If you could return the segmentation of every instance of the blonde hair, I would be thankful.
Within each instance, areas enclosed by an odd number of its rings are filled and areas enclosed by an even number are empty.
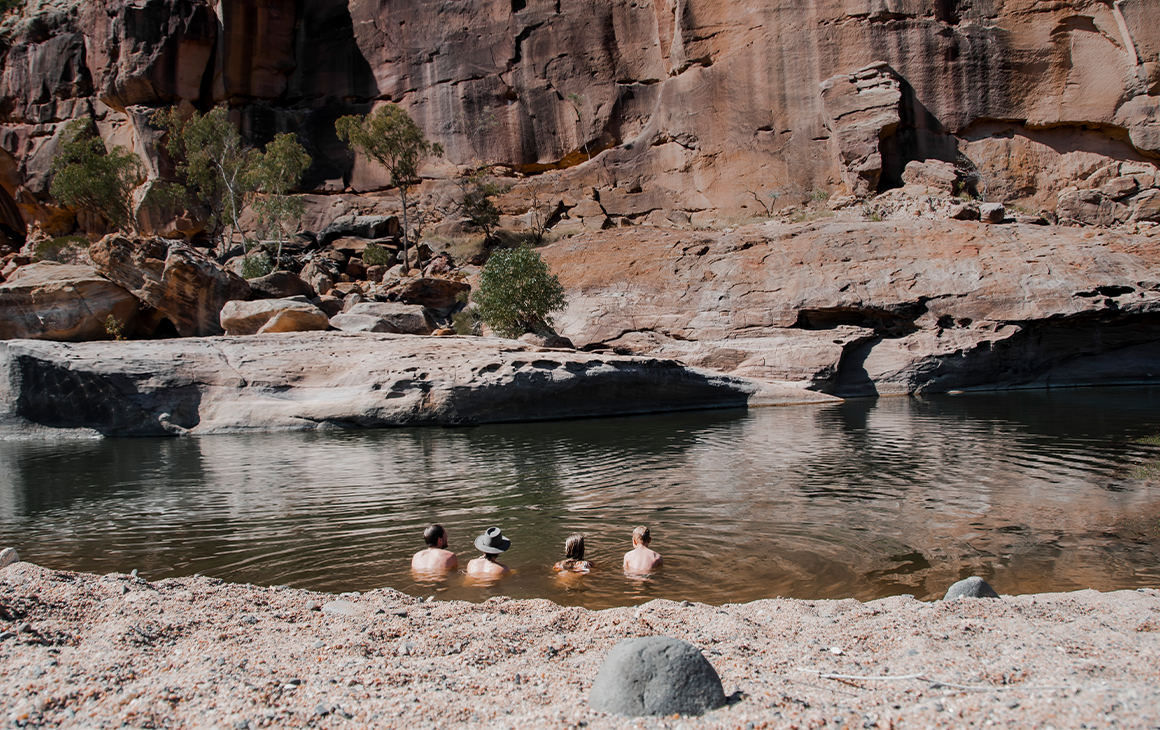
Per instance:
[[[646,526],[641,525],[636,527],[633,531],[632,536],[634,543],[638,542],[642,545],[647,546],[651,541],[651,536],[650,529]]]
[[[576,532],[568,537],[565,544],[565,560],[578,561],[583,560],[585,552],[584,535]]]

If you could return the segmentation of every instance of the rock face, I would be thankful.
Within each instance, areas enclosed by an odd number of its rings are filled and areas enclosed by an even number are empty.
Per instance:
[[[50,262],[40,262],[18,268],[0,288],[0,339],[36,339],[66,341],[78,341],[113,338],[106,330],[107,319],[111,317],[130,332],[138,316],[139,303],[136,298],[122,287],[102,277],[91,267]]]
[[[250,287],[243,279],[223,269],[199,251],[181,242],[158,239],[131,239],[117,235],[109,235],[90,247],[89,254],[99,273],[130,291],[142,302],[154,308],[173,323],[178,333],[183,336],[201,336],[222,333],[219,319],[222,308],[229,301],[250,299]]]
[[[688,368],[667,360],[544,350],[512,341],[477,338],[421,338],[393,335],[317,332],[243,337],[193,338],[140,342],[68,344],[26,341],[0,342],[0,434],[25,434],[45,428],[111,435],[153,435],[272,430],[304,430],[417,425],[459,425],[740,406],[759,394],[760,384],[739,378]]]
[[[726,700],[719,676],[700,650],[686,642],[663,635],[623,640],[610,651],[592,685],[589,696],[590,706],[599,711],[629,716],[664,715],[698,715],[725,705]]]
[[[1033,3],[850,3],[825,0],[809,5],[683,0],[679,2],[492,0],[450,6],[441,1],[314,0],[308,3],[237,0],[31,0],[3,22],[2,33],[0,219],[17,233],[34,220],[65,230],[73,220],[48,199],[49,168],[63,121],[94,112],[106,139],[141,153],[154,173],[169,169],[145,120],[160,105],[233,103],[242,128],[259,147],[281,131],[298,132],[315,160],[304,185],[326,194],[310,197],[310,230],[321,231],[337,218],[353,220],[398,212],[395,195],[368,202],[348,195],[385,188],[387,174],[361,157],[352,159],[333,133],[333,119],[388,99],[403,104],[447,154],[426,171],[431,180],[450,174],[448,165],[483,159],[534,176],[505,198],[506,213],[523,216],[532,208],[590,229],[626,220],[672,226],[761,211],[754,200],[780,208],[819,192],[862,194],[898,183],[908,161],[931,159],[963,164],[987,177],[988,196],[1051,201],[1092,163],[1155,161],[1160,144],[1160,5],[1146,1]]]
[[[1068,228],[1012,224],[999,226],[965,221],[920,221],[898,224],[833,220],[800,225],[758,224],[728,233],[704,232],[680,233],[636,228],[565,240],[540,250],[569,293],[569,309],[556,320],[557,330],[582,348],[603,344],[622,352],[679,358],[685,363],[745,376],[792,382],[839,396],[1110,382],[1153,382],[1159,376],[1160,334],[1160,253],[1151,239]]]

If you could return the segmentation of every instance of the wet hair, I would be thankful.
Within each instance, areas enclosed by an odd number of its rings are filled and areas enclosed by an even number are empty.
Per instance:
[[[647,546],[651,541],[651,536],[650,529],[646,526],[641,525],[634,529],[632,534],[633,542],[638,542],[642,545]]]
[[[441,538],[445,537],[445,530],[441,524],[432,524],[424,530],[423,536],[426,543],[429,547],[437,547]]]
[[[585,549],[584,538],[583,534],[575,533],[568,537],[565,544],[565,557],[566,561],[581,561],[584,559]]]

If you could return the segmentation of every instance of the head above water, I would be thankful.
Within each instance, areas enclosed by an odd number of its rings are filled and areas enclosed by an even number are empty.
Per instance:
[[[426,544],[430,547],[440,547],[441,540],[445,542],[446,532],[441,524],[430,524],[424,531],[423,536]]]
[[[651,541],[651,536],[650,529],[646,526],[642,525],[637,527],[633,530],[632,539],[634,545],[638,544],[640,545],[647,546]]]
[[[565,548],[565,559],[578,561],[583,560],[585,553],[584,534],[575,533],[571,535],[566,539]]]

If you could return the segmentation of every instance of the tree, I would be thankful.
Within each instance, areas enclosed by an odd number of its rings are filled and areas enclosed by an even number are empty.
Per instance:
[[[394,104],[386,104],[367,116],[345,116],[337,120],[335,127],[337,135],[352,146],[387,169],[390,175],[390,184],[399,190],[403,212],[402,236],[405,262],[407,258],[409,227],[408,195],[410,190],[421,182],[418,172],[424,161],[431,156],[441,157],[443,153],[442,145],[428,141],[423,131],[404,109]]]
[[[205,115],[195,112],[185,120],[175,107],[153,113],[152,123],[167,130],[166,149],[177,162],[177,171],[195,197],[210,209],[210,236],[224,242],[225,227],[231,226],[231,237],[241,231],[240,218],[248,193],[252,192],[250,175],[256,160],[256,151],[244,144],[238,131],[229,120],[229,109],[224,105],[219,105]],[[247,246],[243,233],[243,247]]]
[[[65,126],[58,154],[52,165],[54,176],[49,190],[54,198],[69,206],[101,216],[115,229],[137,233],[133,192],[144,180],[143,168],[139,156],[118,146],[107,150],[91,119],[82,118],[71,121]]]
[[[258,196],[252,206],[257,215],[259,231],[274,238],[277,242],[277,250],[274,260],[276,269],[280,261],[282,243],[290,239],[295,223],[301,219],[305,211],[305,204],[300,197],[288,195],[289,190],[299,181],[312,162],[311,158],[293,134],[284,133],[277,135],[266,147],[263,154],[256,160],[251,175]]]
[[[501,185],[488,177],[485,170],[478,170],[460,178],[457,183],[460,190],[460,200],[458,205],[463,215],[482,231],[489,243],[493,241],[495,230],[500,223],[501,212],[494,202],[495,198],[509,191],[511,186]]]
[[[480,318],[501,336],[515,338],[527,332],[552,328],[551,313],[563,310],[566,304],[565,292],[557,276],[553,274],[539,253],[526,245],[518,248],[494,251],[481,272],[479,287],[473,296]]]

